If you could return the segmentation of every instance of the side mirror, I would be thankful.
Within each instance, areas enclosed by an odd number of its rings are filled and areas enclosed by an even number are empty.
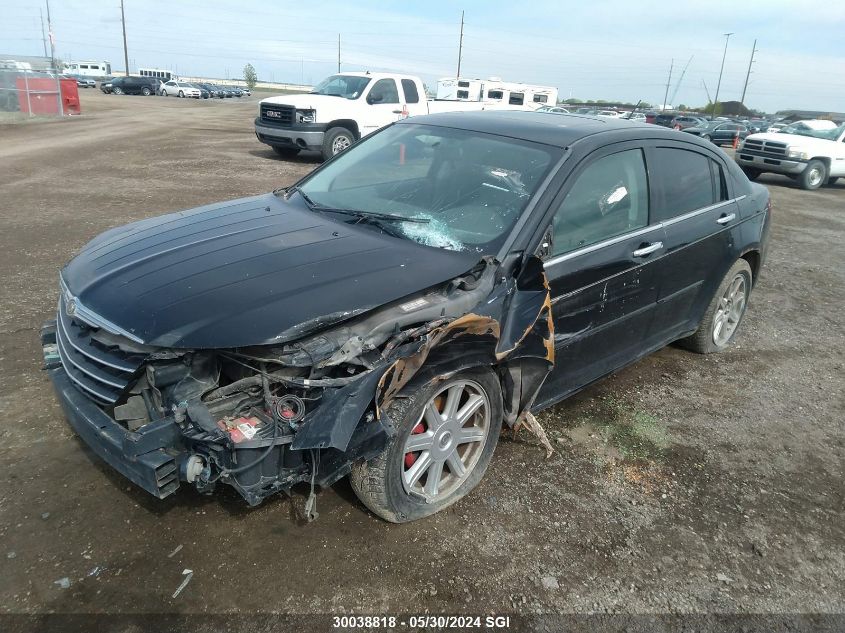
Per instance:
[[[379,93],[371,93],[367,98],[367,102],[370,104],[375,104],[383,102],[383,95]]]

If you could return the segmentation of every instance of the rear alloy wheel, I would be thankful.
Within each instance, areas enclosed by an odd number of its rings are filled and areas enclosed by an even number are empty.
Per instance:
[[[153,93],[152,92],[150,88],[145,86],[145,87],[142,88],[142,95],[145,96],[149,96]]]
[[[421,385],[406,397],[396,398],[384,412],[398,431],[380,455],[367,462],[360,462],[353,465],[350,479],[353,489],[364,504],[373,512],[385,520],[398,523],[408,522],[428,516],[458,501],[479,483],[491,460],[502,424],[502,401],[499,383],[492,371],[485,368],[462,371],[445,380],[435,380]]]
[[[811,160],[803,172],[798,176],[798,181],[802,189],[809,190],[814,190],[819,188],[827,179],[827,169],[824,163],[819,160]]]
[[[120,95],[124,94],[122,88],[114,86],[112,89],[113,94]]]
[[[713,298],[697,331],[692,335],[680,341],[682,345],[698,353],[705,354],[721,351],[729,346],[735,336],[744,315],[752,286],[752,270],[746,259],[738,259],[723,279]]]

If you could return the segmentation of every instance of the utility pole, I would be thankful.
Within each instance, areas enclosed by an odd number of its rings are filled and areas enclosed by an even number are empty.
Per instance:
[[[123,0],[121,0],[121,14],[123,37],[124,52],[125,62],[125,72],[126,76],[129,76],[129,64],[127,42],[125,21],[124,4]]]
[[[342,72],[341,71],[341,35],[339,32],[338,37],[338,54],[337,63],[338,73]]]
[[[726,38],[725,46],[720,71],[716,92],[715,99],[713,103],[713,110],[711,114],[711,121],[715,116],[718,103],[718,99],[725,61],[728,44],[730,36],[734,34],[732,32],[724,34]]]
[[[460,78],[462,55],[462,45],[464,25],[464,11],[462,10],[461,24],[460,28],[459,49],[458,56],[457,71],[456,78]]]
[[[676,85],[670,100],[674,104],[678,92],[687,70],[694,56],[691,56],[687,63],[684,67],[682,71],[681,75]]]
[[[742,93],[740,108],[740,115],[744,104],[744,100],[746,95],[747,86],[749,81],[752,65],[754,62],[754,56],[757,51],[756,46],[756,38],[753,45],[752,50],[745,82]]]
[[[670,68],[668,77],[666,87],[663,103],[661,108],[662,112],[666,110],[669,89],[671,82],[673,68],[674,61],[673,57],[670,63]]]
[[[46,40],[47,42],[44,26],[43,9],[39,8],[41,23],[42,37],[44,56],[45,58],[48,57]]]
[[[50,41],[50,52],[51,62],[54,70],[59,71],[54,67],[56,66],[55,47],[55,39],[52,27],[50,9],[49,4],[49,0],[46,0],[47,15],[48,33]]]

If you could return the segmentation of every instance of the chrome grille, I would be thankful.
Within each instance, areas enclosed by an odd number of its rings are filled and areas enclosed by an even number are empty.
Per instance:
[[[294,118],[295,108],[291,106],[272,104],[261,104],[261,121],[274,125],[285,127],[291,127],[294,122]]]
[[[56,338],[58,352],[63,368],[74,385],[87,397],[102,405],[114,405],[127,388],[144,361],[144,355],[128,353],[113,346],[108,346],[96,340],[93,335],[97,330],[78,319],[67,314],[65,293],[61,295],[57,315]]]
[[[747,138],[741,151],[763,156],[774,158],[785,158],[787,151],[787,144],[783,142],[758,140],[760,139]]]

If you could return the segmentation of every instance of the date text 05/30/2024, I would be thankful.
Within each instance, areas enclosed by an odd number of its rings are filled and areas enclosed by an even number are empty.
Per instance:
[[[332,625],[334,629],[384,628],[407,627],[412,629],[429,628],[449,629],[494,628],[506,629],[510,628],[510,616],[441,615],[424,614],[426,615],[396,616],[376,615],[366,616],[333,616]]]

